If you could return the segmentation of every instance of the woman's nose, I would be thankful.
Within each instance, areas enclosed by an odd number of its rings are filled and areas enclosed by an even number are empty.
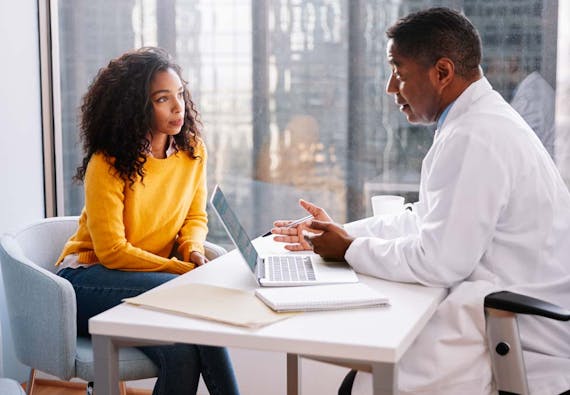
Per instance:
[[[175,104],[173,109],[174,111],[175,112],[180,112],[184,109],[185,105],[185,103],[184,98],[177,98],[177,100],[175,100]]]

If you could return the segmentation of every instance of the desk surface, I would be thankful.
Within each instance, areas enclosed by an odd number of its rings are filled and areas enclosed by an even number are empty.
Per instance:
[[[374,308],[303,313],[259,329],[246,329],[224,324],[165,313],[125,304],[120,305],[89,319],[90,334],[105,336],[149,340],[183,342],[313,355],[322,357],[355,359],[396,364],[429,319],[446,293],[445,289],[423,287],[419,285],[396,283],[359,275],[360,280],[390,297],[390,306]],[[203,283],[252,290],[256,288],[257,282],[236,249],[229,253],[160,287],[167,287],[188,283]],[[263,254],[280,252],[281,248],[268,237],[254,242]],[[199,299],[188,303],[200,303]]]

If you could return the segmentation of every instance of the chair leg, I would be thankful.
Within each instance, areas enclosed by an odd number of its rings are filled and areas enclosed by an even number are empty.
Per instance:
[[[31,395],[33,391],[35,383],[35,369],[31,368],[30,371],[28,382],[26,386],[26,395]]]
[[[86,395],[94,395],[94,382],[91,381],[87,383],[86,391]],[[120,388],[119,387],[120,393],[120,395],[127,395],[127,388],[126,383],[125,381],[121,381],[119,384]]]

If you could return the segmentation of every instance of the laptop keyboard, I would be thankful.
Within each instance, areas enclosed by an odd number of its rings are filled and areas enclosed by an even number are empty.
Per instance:
[[[285,255],[283,256],[270,256],[266,258],[268,279],[274,281],[315,281],[315,275],[312,263],[310,257],[297,255]]]

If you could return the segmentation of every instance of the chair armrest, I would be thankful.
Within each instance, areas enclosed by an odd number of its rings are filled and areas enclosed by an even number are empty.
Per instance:
[[[74,290],[70,282],[37,265],[26,257],[14,237],[6,234],[0,241],[0,257],[9,318],[17,357],[24,364],[63,379],[68,379],[75,376],[76,324],[76,302]]]
[[[501,291],[486,295],[483,306],[514,313],[536,315],[561,321],[570,321],[570,311],[559,306],[539,299],[523,295],[508,291]]]
[[[204,242],[205,255],[208,260],[212,260],[227,253],[226,249],[214,243],[207,241]]]

